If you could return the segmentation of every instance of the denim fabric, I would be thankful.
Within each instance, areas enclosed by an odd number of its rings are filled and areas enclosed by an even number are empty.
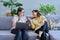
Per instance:
[[[48,24],[45,20],[44,26],[43,24],[42,31],[43,31],[47,33],[49,32],[49,29]]]
[[[39,31],[42,31],[48,33],[49,31],[48,25],[46,21],[45,21],[44,25],[42,27],[35,31],[35,32],[39,34]]]
[[[28,34],[26,30],[18,30],[17,34],[16,32],[15,40],[28,40]]]
[[[22,33],[23,38],[22,36],[23,40],[28,40],[28,34],[26,30],[23,30]]]
[[[22,40],[22,31],[20,30],[18,30],[17,34],[16,32],[15,40]]]
[[[41,36],[41,40],[46,40],[46,35],[47,37],[46,32],[43,32]]]
[[[42,27],[35,31],[35,32],[39,34],[39,31],[43,31],[43,32],[42,34],[40,39],[38,36],[39,40],[46,40],[46,35],[47,37],[46,32],[47,34],[49,30],[47,22],[45,21],[44,25]]]

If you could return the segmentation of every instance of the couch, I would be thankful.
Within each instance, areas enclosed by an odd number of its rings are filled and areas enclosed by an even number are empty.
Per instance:
[[[11,27],[12,22],[12,18],[14,17],[8,17],[4,16],[6,17],[0,17],[0,40],[14,40],[15,34],[12,34],[10,28],[11,30],[12,25]],[[29,39],[30,40],[35,40],[38,34],[35,33],[31,30],[28,31]]]

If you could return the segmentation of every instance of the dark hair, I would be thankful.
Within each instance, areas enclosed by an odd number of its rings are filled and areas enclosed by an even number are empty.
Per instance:
[[[31,12],[37,12],[37,17],[40,17],[41,15],[39,11],[38,10],[34,10]]]
[[[17,16],[19,11],[20,12],[25,9],[21,8],[20,6],[17,10]]]

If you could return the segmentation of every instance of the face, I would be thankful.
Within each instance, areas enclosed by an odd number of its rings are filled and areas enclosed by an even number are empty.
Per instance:
[[[32,12],[32,15],[35,17],[37,17],[37,12]]]
[[[23,16],[24,14],[24,10],[23,10],[17,14],[21,15],[19,16]]]

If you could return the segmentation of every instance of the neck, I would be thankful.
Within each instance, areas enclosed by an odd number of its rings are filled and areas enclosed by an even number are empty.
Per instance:
[[[20,17],[22,17],[22,15],[17,16]]]

